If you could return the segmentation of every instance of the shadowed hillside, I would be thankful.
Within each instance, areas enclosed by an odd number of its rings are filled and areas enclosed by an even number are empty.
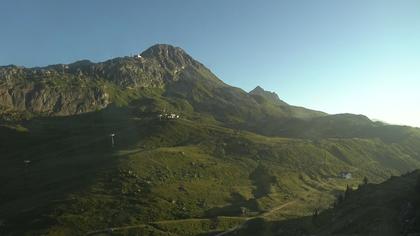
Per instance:
[[[386,181],[380,184],[360,184],[356,190],[348,189],[338,195],[336,202],[328,209],[321,212],[315,209],[312,216],[290,220],[278,221],[280,222],[267,221],[262,218],[256,218],[249,221],[227,235],[306,235],[407,235],[417,235],[420,231],[420,188],[420,174],[418,170],[399,177],[392,177]]]

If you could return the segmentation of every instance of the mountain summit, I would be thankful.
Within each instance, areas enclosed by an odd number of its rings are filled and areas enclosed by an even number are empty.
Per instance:
[[[184,67],[190,65],[197,67],[203,66],[196,61],[181,48],[166,44],[157,44],[147,49],[143,52],[141,54],[142,57],[155,60],[159,62],[162,67],[173,69],[179,67]]]
[[[258,86],[248,93],[252,94],[250,95],[255,95],[260,96],[267,100],[275,104],[282,105],[288,105],[287,103],[281,100],[275,92],[272,92],[264,90],[262,87]]]

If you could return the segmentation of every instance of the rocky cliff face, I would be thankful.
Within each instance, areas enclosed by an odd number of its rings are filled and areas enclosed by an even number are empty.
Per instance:
[[[18,112],[26,112],[50,115],[67,115],[83,113],[104,108],[110,103],[109,98],[107,93],[100,88],[87,88],[82,91],[77,88],[56,88],[47,86],[37,83],[24,83],[26,84],[18,85],[14,84],[12,85],[0,87],[0,103],[4,110],[6,109]]]
[[[87,112],[104,108],[110,103],[109,98],[103,87],[90,85],[88,83],[87,78],[77,77],[71,74],[60,74],[57,70],[49,69],[29,69],[12,66],[0,68],[0,106],[3,111],[12,112],[32,113],[42,115],[69,115]]]

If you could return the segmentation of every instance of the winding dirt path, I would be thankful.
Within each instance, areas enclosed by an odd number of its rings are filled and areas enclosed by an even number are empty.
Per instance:
[[[274,213],[275,212],[280,210],[296,202],[297,201],[291,201],[274,208],[269,211],[254,217],[249,218],[241,224],[228,230],[215,235],[216,236],[223,236],[233,232],[244,227],[248,221],[249,221],[258,217],[266,217]]]
[[[228,230],[215,235],[216,236],[221,236],[226,235],[245,226],[247,222],[258,217],[266,217],[271,215],[274,213],[295,203],[297,201],[291,201],[276,207],[267,212],[264,213],[253,217],[247,218],[243,223]],[[161,231],[149,224],[138,224],[140,225],[135,225],[119,227],[115,227],[94,231],[92,231],[86,234],[86,236],[90,236],[94,235],[107,233],[111,234],[112,232],[124,230],[149,226],[155,228],[155,229]],[[179,221],[192,220],[203,220],[201,219],[183,219],[181,220],[173,220],[173,222]],[[153,223],[166,222],[172,222],[170,221],[158,221]]]

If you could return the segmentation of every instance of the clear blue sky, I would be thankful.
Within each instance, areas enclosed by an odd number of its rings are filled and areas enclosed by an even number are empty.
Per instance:
[[[350,112],[393,123],[420,126],[420,1],[416,0],[291,0],[287,1],[203,0],[153,0],[148,1],[132,0],[66,0],[2,0],[0,6],[0,65],[13,64],[33,66],[70,62],[81,59],[99,61],[140,51],[156,43],[167,43],[182,47],[191,55],[206,65],[225,82],[248,91],[257,85],[278,93],[281,98],[289,103],[333,113]]]

